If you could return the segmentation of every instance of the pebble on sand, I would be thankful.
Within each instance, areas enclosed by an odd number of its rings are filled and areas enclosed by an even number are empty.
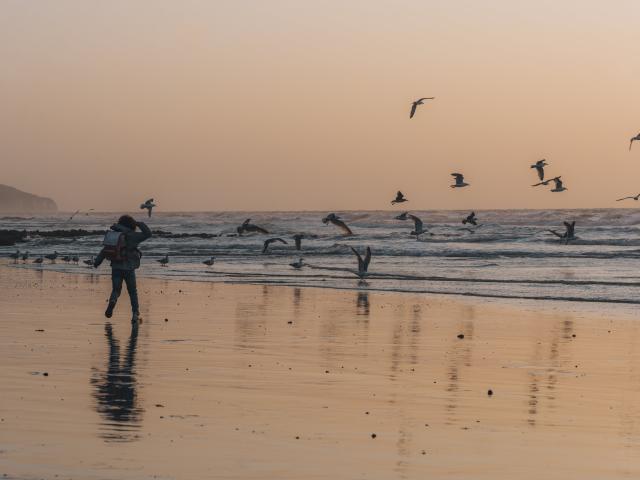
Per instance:
[[[457,337],[459,339],[464,339],[465,335],[464,337],[464,334],[460,333],[462,334],[458,334]]]
[[[371,436],[372,439],[374,439],[378,436],[377,435],[376,433],[372,433]]]
[[[494,395],[493,394],[493,390],[491,389],[490,389],[487,391],[487,395],[490,396]]]

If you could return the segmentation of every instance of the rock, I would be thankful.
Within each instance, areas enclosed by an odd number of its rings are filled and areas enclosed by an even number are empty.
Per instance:
[[[457,337],[459,339],[464,339],[465,335],[464,337],[464,334],[460,333],[462,334],[458,334]]]
[[[490,396],[494,395],[493,394],[493,390],[491,389],[490,389],[487,391],[487,395]]]
[[[371,436],[372,439],[374,439],[378,436],[377,435],[376,433],[372,433]]]

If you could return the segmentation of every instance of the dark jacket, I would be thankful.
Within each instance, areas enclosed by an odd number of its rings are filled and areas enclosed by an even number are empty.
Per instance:
[[[141,254],[138,248],[139,244],[152,236],[150,229],[142,222],[136,222],[141,231],[137,232],[121,224],[115,224],[110,227],[112,230],[124,233],[125,237],[125,250],[126,254],[124,260],[118,261],[112,260],[111,265],[112,269],[125,270],[134,270],[140,267],[140,262]],[[93,263],[96,268],[101,264],[104,259],[104,255],[102,250]]]

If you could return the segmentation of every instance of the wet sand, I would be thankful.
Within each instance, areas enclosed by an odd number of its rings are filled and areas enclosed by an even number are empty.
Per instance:
[[[392,478],[503,479],[639,478],[640,474],[640,359],[638,319],[608,314],[604,305],[600,314],[575,312],[569,303],[529,303],[520,305],[419,295],[263,286],[214,284],[142,279],[139,285],[144,323],[132,330],[126,293],[110,322],[102,316],[109,288],[109,277],[31,271],[0,266],[0,474],[7,478],[140,479],[265,479],[388,479]]]

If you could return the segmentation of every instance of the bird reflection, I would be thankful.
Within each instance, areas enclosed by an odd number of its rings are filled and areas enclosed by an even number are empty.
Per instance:
[[[358,292],[357,297],[357,315],[369,316],[370,312],[370,308],[369,295],[367,292]]]
[[[138,325],[133,323],[128,344],[123,360],[120,356],[120,346],[118,340],[114,337],[111,323],[105,323],[105,334],[109,348],[108,364],[106,372],[94,372],[91,382],[95,389],[93,395],[96,402],[95,406],[96,410],[104,419],[100,435],[105,441],[114,442],[125,442],[137,440],[136,430],[140,427],[142,409],[138,405],[138,398],[136,390],[136,380],[135,361],[138,332]]]

